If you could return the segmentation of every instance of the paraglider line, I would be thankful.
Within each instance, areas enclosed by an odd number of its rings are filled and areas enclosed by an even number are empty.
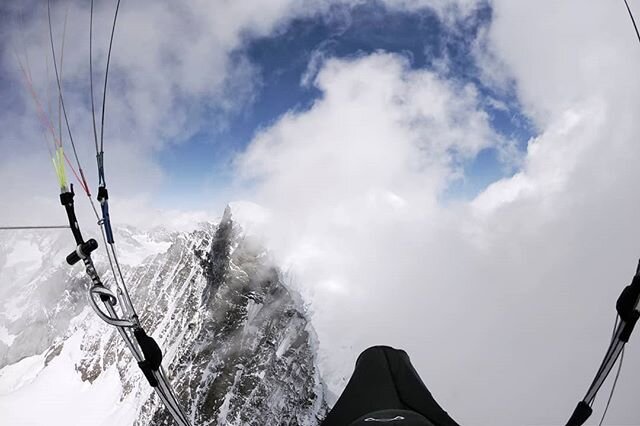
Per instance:
[[[638,29],[637,25],[630,7],[627,0],[624,0],[624,2],[632,22],[637,36],[639,43],[640,41],[640,32]]]
[[[93,19],[93,14],[94,2],[95,1],[91,0],[90,15],[90,21],[89,44],[89,51],[90,81],[90,85],[91,105],[92,109],[93,129],[95,146],[97,155],[99,153],[97,131],[96,125],[95,110],[94,94],[93,85],[93,70],[92,59]]]
[[[611,402],[613,395],[615,391],[618,380],[620,375],[623,362],[624,358],[624,347],[621,353],[621,354],[617,371],[612,387],[610,393],[606,406],[601,419],[598,426],[602,426],[603,422],[605,418]]]
[[[62,109],[68,133],[73,150],[76,162],[77,163],[81,179],[81,185],[89,197],[88,187],[77,153],[74,141],[72,135],[65,106],[61,84],[57,64],[55,49],[53,41],[53,34],[51,20],[51,13],[50,0],[47,1],[48,23],[49,27],[50,43],[53,57],[54,67],[58,89],[60,102]]]
[[[105,113],[106,97],[108,76],[112,47],[115,30],[118,14],[120,4],[120,0],[118,0],[114,17],[111,34],[106,66],[104,84],[102,104],[101,124],[100,141],[100,152],[103,152],[103,145],[104,127]]]

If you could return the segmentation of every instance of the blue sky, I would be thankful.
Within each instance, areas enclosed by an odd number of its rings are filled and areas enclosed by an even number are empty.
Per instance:
[[[157,153],[157,158],[168,174],[166,190],[173,195],[182,194],[178,199],[188,197],[190,202],[197,202],[195,194],[214,186],[228,187],[232,175],[230,164],[235,154],[243,150],[249,144],[256,132],[272,124],[287,111],[305,111],[323,94],[311,83],[303,84],[303,78],[310,68],[314,56],[345,58],[361,56],[377,51],[395,52],[409,58],[412,69],[435,69],[439,63],[446,61],[446,69],[439,69],[444,77],[463,84],[472,83],[479,89],[492,125],[499,134],[516,143],[519,150],[524,152],[527,142],[535,133],[535,129],[521,110],[513,91],[495,90],[484,85],[471,51],[471,47],[480,30],[491,23],[492,11],[488,5],[481,7],[472,15],[452,28],[441,23],[435,12],[425,9],[418,12],[392,11],[377,2],[367,2],[356,7],[336,6],[327,14],[310,18],[297,18],[267,37],[251,39],[234,54],[245,55],[256,69],[258,78],[257,90],[252,100],[237,111],[227,115],[221,120],[214,105],[209,105],[209,126],[205,126],[186,142],[172,145]],[[452,198],[470,199],[492,182],[514,173],[514,168],[501,163],[496,149],[482,150],[474,160],[464,165],[465,177],[453,182],[447,195]],[[492,100],[500,102],[504,107],[496,108]]]
[[[470,15],[445,25],[434,10],[427,8],[410,9],[390,8],[377,0],[353,5],[338,3],[321,12],[286,19],[266,34],[249,34],[229,52],[232,62],[248,61],[253,72],[250,96],[241,97],[240,105],[223,112],[217,103],[220,98],[213,96],[187,96],[166,106],[181,111],[193,111],[198,117],[180,134],[189,136],[187,140],[176,139],[165,141],[150,152],[154,162],[163,170],[162,189],[155,199],[158,207],[179,206],[186,209],[197,209],[209,205],[212,196],[222,202],[242,190],[234,185],[233,159],[247,148],[258,131],[274,124],[287,112],[308,110],[323,94],[313,85],[313,74],[326,58],[357,58],[381,51],[396,53],[407,58],[412,70],[435,70],[446,80],[462,85],[470,83],[480,92],[481,106],[490,118],[490,123],[498,134],[514,143],[520,153],[524,155],[528,140],[537,133],[521,109],[513,85],[496,89],[485,84],[472,51],[480,33],[489,27],[493,19],[491,5],[482,2]],[[451,183],[444,198],[470,200],[491,183],[516,171],[517,167],[503,162],[495,148],[489,148],[482,151],[468,163],[462,164],[464,175]],[[117,29],[113,55],[116,63],[127,55],[122,41],[132,29],[124,20]],[[121,83],[117,68],[112,74],[108,108],[118,101],[115,89]],[[0,81],[4,100],[15,97],[24,88]],[[107,147],[113,130],[122,125],[109,111],[107,121]],[[96,46],[106,45],[106,27],[97,27]],[[54,23],[59,32],[63,9],[54,7]],[[17,21],[19,13],[4,10],[2,19]],[[85,29],[72,20],[69,28],[83,37]],[[86,102],[86,86],[78,86],[80,98]],[[26,114],[33,112],[27,97],[24,105]],[[80,51],[76,54],[83,63],[88,52]],[[122,12],[127,12],[135,7],[126,4]],[[108,17],[113,11],[106,6],[104,15]],[[14,65],[5,58],[4,66],[10,68]],[[78,120],[72,117],[72,127],[78,127]],[[67,83],[67,90],[75,88]],[[109,170],[109,156],[105,167]],[[88,171],[92,165],[85,164]]]

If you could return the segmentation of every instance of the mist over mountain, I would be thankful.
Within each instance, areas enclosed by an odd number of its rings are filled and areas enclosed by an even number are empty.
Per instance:
[[[124,263],[124,274],[136,309],[146,330],[159,342],[164,354],[164,365],[181,403],[191,421],[200,425],[221,424],[317,424],[326,412],[325,391],[316,363],[316,337],[299,296],[284,284],[281,271],[270,259],[267,251],[234,220],[232,209],[228,207],[219,223],[201,223],[193,232],[181,233],[158,230],[144,232],[128,227],[120,228],[116,237]],[[2,308],[0,312],[0,411],[10,424],[49,421],[72,424],[173,424],[170,417],[142,375],[116,330],[102,322],[88,306],[86,298],[87,279],[82,268],[65,265],[64,257],[73,245],[67,232],[40,233],[24,231],[13,235],[0,245]],[[54,394],[41,403],[53,409],[45,413],[25,409],[34,398],[48,390]],[[107,286],[112,280],[104,260],[98,257],[97,266]],[[48,388],[54,379],[67,384],[57,390]],[[86,404],[75,404],[80,393]],[[72,414],[65,410],[66,406],[75,407]]]

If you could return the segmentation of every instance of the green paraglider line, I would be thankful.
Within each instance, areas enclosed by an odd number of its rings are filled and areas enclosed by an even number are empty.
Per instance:
[[[58,71],[55,48],[53,41],[53,34],[51,20],[51,11],[50,0],[47,0],[47,11],[50,43],[53,59],[60,104],[61,104],[66,126],[76,162],[78,166],[81,185],[86,194],[90,197],[89,188],[82,168],[78,157],[69,122],[64,101],[60,77],[60,72],[63,70]]]

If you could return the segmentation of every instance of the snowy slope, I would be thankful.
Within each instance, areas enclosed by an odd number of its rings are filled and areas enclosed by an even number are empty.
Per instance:
[[[85,278],[82,268],[78,266],[71,268],[65,263],[65,257],[74,247],[73,238],[68,230],[20,231],[2,234],[3,239],[0,243],[0,368],[29,356],[40,354],[52,345],[55,339],[63,337],[69,328],[70,321],[77,316],[86,305]],[[142,232],[123,227],[117,231],[116,238],[123,263],[131,264],[133,260],[140,260],[166,250],[171,243],[172,234],[165,231]],[[96,252],[95,261],[104,281],[107,285],[113,279],[107,271],[104,253]],[[91,234],[92,229],[86,229],[85,238],[98,237]]]
[[[227,209],[220,225],[204,224],[191,233],[141,232],[131,228],[121,228],[116,238],[124,265],[124,273],[137,310],[147,331],[155,337],[165,353],[164,365],[190,418],[198,425],[225,424],[316,424],[326,411],[323,386],[316,366],[313,331],[299,302],[282,283],[278,269],[272,265],[266,252],[232,219],[231,210]],[[85,291],[86,280],[81,267],[70,268],[62,262],[72,245],[70,236],[63,232],[43,235],[25,232],[15,234],[0,244],[0,424],[172,424],[114,330],[101,322],[87,306]],[[110,280],[103,261],[96,260],[106,283]],[[34,401],[40,401],[43,410],[28,409]]]

